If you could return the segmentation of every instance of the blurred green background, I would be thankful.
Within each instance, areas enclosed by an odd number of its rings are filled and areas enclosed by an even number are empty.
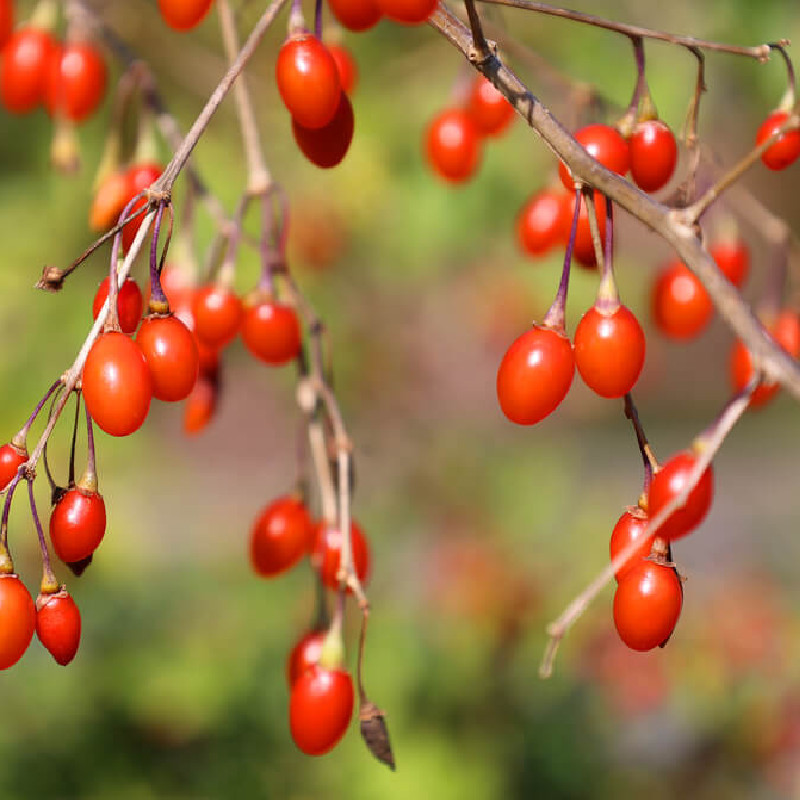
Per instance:
[[[387,711],[398,768],[395,775],[371,760],[354,729],[330,755],[311,760],[294,749],[288,731],[284,658],[311,620],[312,584],[307,566],[271,583],[253,577],[245,554],[251,522],[263,505],[292,486],[297,426],[291,375],[254,365],[237,342],[225,355],[224,392],[217,417],[205,433],[189,440],[181,433],[181,409],[156,403],[143,430],[122,441],[98,434],[99,481],[109,512],[109,530],[90,570],[79,580],[60,570],[83,613],[83,642],[73,665],[59,668],[38,643],[0,679],[0,798],[517,798],[772,798],[800,796],[800,618],[797,467],[800,438],[796,405],[786,397],[741,422],[716,460],[716,502],[704,527],[674,549],[687,580],[682,618],[668,649],[644,655],[629,653],[615,637],[608,588],[563,644],[552,681],[537,678],[546,625],[606,563],[609,533],[625,505],[636,502],[641,482],[640,455],[619,403],[599,400],[577,380],[562,408],[533,430],[506,423],[493,396],[496,366],[509,343],[547,309],[558,281],[558,256],[533,264],[516,251],[513,219],[524,201],[553,177],[554,158],[517,120],[503,141],[488,143],[478,178],[458,191],[443,185],[425,168],[419,145],[425,126],[469,74],[460,56],[430,29],[403,29],[384,21],[365,35],[343,37],[359,61],[355,141],[341,168],[320,173],[297,153],[273,84],[274,55],[285,28],[281,19],[248,70],[268,161],[291,200],[290,256],[298,281],[331,327],[338,392],[355,444],[358,480],[354,510],[372,544],[374,562],[365,678],[371,698]],[[67,265],[92,239],[85,222],[109,104],[80,131],[84,168],[71,178],[48,168],[50,124],[42,112],[21,119],[0,115],[0,223],[4,268],[0,271],[1,439],[9,440],[48,385],[70,363],[88,329],[93,289],[107,269],[107,251],[90,260],[56,296],[32,290],[44,264]],[[621,220],[617,269],[623,299],[648,325],[648,359],[635,398],[657,455],[683,448],[713,417],[729,394],[726,360],[732,337],[718,321],[698,342],[680,347],[661,341],[646,321],[649,283],[668,250],[629,220]],[[152,2],[100,4],[107,21],[151,64],[170,107],[186,129],[224,69],[214,17],[184,37],[163,27]],[[634,23],[743,44],[800,37],[800,12],[786,1],[650,4],[608,0],[572,6]],[[512,10],[485,13],[574,81],[590,81],[618,107],[625,103],[635,76],[628,42],[611,34]],[[784,92],[783,66],[710,54],[700,134],[724,163],[746,151],[759,124]],[[196,165],[228,209],[233,208],[245,180],[233,105],[227,101],[196,150]],[[678,130],[693,86],[694,59],[678,48],[648,45],[648,78],[662,118]],[[756,167],[744,182],[760,199],[798,227],[797,165],[779,176]],[[39,577],[34,530],[23,497],[12,511],[11,543],[20,573],[33,592]],[[511,56],[513,67],[564,121],[575,125],[575,103],[551,74]],[[568,310],[570,330],[594,298],[595,277],[581,271],[574,277]],[[741,221],[754,258],[748,297],[757,298],[768,255],[757,230]],[[243,293],[256,281],[257,258],[245,248],[237,284]],[[65,476],[68,432],[53,437],[53,465]],[[210,223],[201,213],[196,238],[201,248],[211,239]],[[265,3],[243,3],[243,29]],[[46,482],[39,480],[40,508],[47,509]]]

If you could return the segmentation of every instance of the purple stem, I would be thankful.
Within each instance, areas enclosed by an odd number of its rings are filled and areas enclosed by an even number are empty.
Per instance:
[[[611,200],[608,196],[604,196],[605,200],[606,216],[606,234],[604,252],[604,269],[608,271],[612,270],[613,258],[614,231],[613,216],[613,204]]]
[[[39,402],[18,435],[23,438],[27,438],[27,435],[32,425],[47,401],[53,393],[62,383],[61,378],[60,378],[53,383],[44,396]]]
[[[323,30],[322,7],[322,0],[316,0],[315,5],[315,35],[321,42]]]
[[[81,394],[76,391],[76,403],[70,451],[68,482],[69,487],[75,486],[75,459],[77,434],[79,423],[79,418],[81,402]]]
[[[567,299],[572,258],[576,240],[577,228],[581,204],[581,187],[575,186],[575,203],[570,234],[565,254],[563,270],[556,296],[543,321],[544,325],[563,331],[565,318],[565,308]]]
[[[41,553],[44,578],[43,583],[47,582],[52,585],[57,583],[56,579],[51,566],[49,554],[43,530],[36,506],[33,490],[33,479],[27,480],[32,517],[37,531]]]
[[[95,484],[96,482],[95,449],[93,430],[93,422],[88,407],[84,403],[87,427],[87,459],[86,472],[94,476]]]
[[[164,210],[166,206],[162,203],[158,207],[154,222],[153,232],[150,251],[150,276],[151,292],[150,303],[160,306],[167,303],[167,299],[164,293],[161,285],[158,252],[158,242]]]

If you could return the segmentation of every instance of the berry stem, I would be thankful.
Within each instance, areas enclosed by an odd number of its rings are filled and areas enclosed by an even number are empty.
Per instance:
[[[594,192],[587,192],[586,197],[589,222],[596,254],[596,259],[601,272],[601,277],[594,306],[601,312],[611,314],[615,312],[620,306],[619,293],[615,282],[613,266],[613,205],[608,198],[603,198],[606,206],[606,240],[603,244],[600,234],[596,211]]]
[[[624,396],[624,410],[626,418],[630,420],[637,438],[637,442],[643,462],[644,476],[642,498],[646,499],[648,494],[653,475],[658,471],[659,467],[657,460],[648,441],[635,404],[630,392]],[[640,499],[639,506],[643,504]]]
[[[787,88],[778,106],[778,110],[790,112],[794,109],[796,102],[796,81],[793,63],[785,48],[786,41],[768,43],[770,48],[780,53],[786,67],[787,75]]]
[[[93,421],[88,408],[84,403],[86,419],[87,431],[87,463],[79,484],[82,488],[94,492],[98,492],[98,481],[96,469],[96,462],[95,447],[93,431]]]
[[[12,438],[12,444],[16,447],[22,450],[26,449],[27,436],[33,424],[44,406],[56,390],[63,385],[63,378],[58,378],[48,389],[43,397],[38,403],[26,422],[17,434]]]
[[[631,42],[633,47],[637,78],[629,105],[624,114],[616,126],[624,138],[628,138],[633,131],[638,117],[638,112],[643,93],[649,96],[649,90],[645,74],[645,60],[644,43],[641,36],[630,36]]]
[[[149,264],[150,280],[150,298],[148,304],[149,313],[169,314],[169,304],[161,284],[161,273],[166,257],[172,235],[174,217],[171,203],[159,203],[156,212],[151,243]],[[160,260],[158,252],[158,241],[160,236],[162,219],[165,210],[169,211],[169,225]]]
[[[76,391],[75,396],[76,400],[70,448],[70,452],[68,474],[68,486],[71,487],[75,485],[75,462],[77,435],[79,424],[81,401],[81,393]]]
[[[50,558],[41,522],[38,513],[33,491],[33,476],[28,476],[27,483],[32,517],[36,528],[41,554],[42,566],[41,594],[51,594],[59,591],[60,587],[51,566]]]
[[[484,34],[480,18],[474,0],[464,0],[464,4],[468,19],[472,38],[472,49],[469,55],[471,61],[475,63],[482,63],[487,61],[492,54]]]
[[[314,34],[317,39],[321,41],[323,33],[323,7],[322,0],[315,0],[314,29]]]
[[[565,310],[568,292],[572,258],[576,240],[578,221],[580,210],[582,191],[580,183],[575,182],[575,203],[569,238],[566,248],[562,273],[556,296],[550,308],[544,317],[543,324],[563,333],[565,321]]]

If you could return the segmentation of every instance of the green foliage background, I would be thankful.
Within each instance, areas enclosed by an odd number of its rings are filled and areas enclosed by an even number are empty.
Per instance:
[[[64,670],[35,642],[20,664],[0,676],[0,798],[425,798],[778,797],[798,786],[796,772],[784,766],[800,744],[789,735],[797,687],[797,411],[787,397],[742,423],[717,459],[717,498],[707,525],[675,550],[688,579],[683,617],[670,648],[649,656],[626,657],[612,630],[609,589],[564,644],[553,681],[536,678],[546,624],[605,563],[608,535],[623,506],[636,501],[642,477],[634,440],[616,403],[601,402],[577,383],[558,413],[532,431],[505,423],[494,400],[494,370],[508,343],[549,305],[559,271],[558,255],[540,264],[523,263],[513,240],[514,215],[526,198],[553,176],[553,158],[518,120],[504,141],[490,143],[477,181],[456,191],[432,178],[419,153],[422,130],[467,72],[461,58],[429,29],[403,29],[385,22],[365,35],[344,37],[360,62],[356,140],[344,165],[328,174],[313,169],[296,151],[274,89],[273,65],[283,23],[262,46],[249,73],[270,166],[291,195],[294,230],[314,239],[319,218],[334,212],[345,246],[328,270],[313,270],[298,237],[291,244],[298,280],[331,326],[338,388],[356,446],[358,477],[355,511],[372,541],[374,561],[366,677],[369,693],[388,713],[398,766],[396,775],[370,761],[354,729],[330,756],[310,760],[295,750],[288,735],[284,658],[311,618],[311,580],[306,567],[269,584],[252,577],[245,555],[249,526],[259,508],[292,485],[296,426],[291,377],[252,365],[237,343],[226,356],[225,392],[218,417],[205,435],[188,441],[180,433],[180,408],[154,407],[145,429],[125,441],[98,436],[100,480],[109,511],[109,531],[93,566],[80,581],[61,572],[82,610],[84,629],[79,657]],[[93,171],[101,150],[107,109],[80,132],[85,166],[74,178],[55,175],[48,167],[50,124],[41,112],[21,119],[0,114],[0,333],[0,418],[9,440],[53,378],[70,363],[88,329],[91,296],[107,265],[99,254],[55,296],[31,290],[43,264],[67,264],[92,240],[85,223]],[[718,322],[700,343],[669,347],[653,336],[637,400],[651,439],[662,458],[687,444],[723,403],[728,393],[725,360],[730,337]],[[224,68],[213,18],[184,38],[160,25],[154,3],[105,3],[108,20],[152,64],[168,103],[186,129]],[[575,6],[626,21],[740,44],[800,37],[800,16],[790,2],[637,4],[608,1]],[[521,12],[486,13],[573,80],[590,81],[620,107],[634,84],[629,44],[613,35]],[[778,59],[765,66],[724,55],[710,55],[701,132],[727,162],[748,148],[759,120],[778,102],[785,81]],[[196,164],[227,208],[232,208],[245,180],[232,104],[227,102],[197,149]],[[692,57],[674,47],[648,45],[648,77],[662,117],[678,129],[694,80]],[[618,271],[624,299],[646,319],[648,282],[667,251],[629,221],[623,221]],[[765,202],[797,224],[796,167],[777,177],[756,169],[746,182]],[[32,591],[39,579],[34,533],[22,496],[12,511],[11,539],[19,570]],[[522,76],[570,124],[571,104],[544,74],[511,59]],[[594,277],[578,273],[570,296],[571,327],[594,296]],[[254,254],[244,252],[239,287],[245,292],[258,272]],[[764,246],[744,221],[754,260],[756,297]],[[63,476],[68,433],[58,432],[52,462]],[[744,667],[728,651],[743,640],[757,642]],[[198,243],[208,243],[212,232],[201,214]],[[250,3],[243,22],[252,21],[263,3]],[[768,610],[750,619],[753,597]]]

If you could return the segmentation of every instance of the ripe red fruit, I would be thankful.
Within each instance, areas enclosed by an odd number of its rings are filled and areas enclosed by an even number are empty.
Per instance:
[[[318,570],[324,584],[331,589],[339,589],[338,572],[341,561],[342,535],[337,528],[328,526],[324,521],[319,523],[316,528],[312,557],[312,563]],[[368,544],[360,526],[353,520],[351,526],[351,536],[353,563],[357,577],[363,585],[369,580],[371,558]]]
[[[562,402],[570,387],[574,376],[575,364],[572,346],[565,334],[548,327],[536,325],[518,337],[505,354],[498,370],[496,386],[498,399],[502,410],[508,419],[518,424],[532,425],[545,418]]]
[[[111,435],[124,436],[134,432],[143,424],[149,410],[152,394],[150,372],[140,347],[125,334],[117,331],[110,331],[103,334],[95,341],[86,359],[82,379],[82,390],[88,411],[100,428]]]
[[[142,293],[136,281],[129,277],[125,279],[118,292],[117,299],[117,307],[120,327],[124,333],[130,334],[134,332],[138,326],[141,319],[143,304]],[[97,318],[108,296],[110,279],[106,277],[99,285],[93,301],[92,311],[93,319]]]
[[[506,130],[514,118],[514,108],[500,91],[484,76],[479,74],[474,81],[467,103],[467,111],[481,135],[486,136],[498,136]]]
[[[574,205],[573,198],[559,191],[544,190],[534,195],[518,213],[516,228],[518,241],[523,252],[534,257],[543,255],[555,246],[566,242]]]
[[[401,24],[412,25],[422,24],[430,17],[437,4],[437,0],[376,0],[379,9],[390,19]]]
[[[575,364],[586,385],[602,397],[611,398],[621,397],[631,390],[637,381],[643,367],[645,356],[645,337],[638,320],[626,306],[622,305],[610,313],[599,310],[596,306],[590,307],[579,323],[574,334],[574,348]]]
[[[657,327],[665,335],[674,339],[690,339],[698,335],[710,321],[713,313],[713,307],[710,297],[697,277],[681,262],[672,262],[661,271],[655,282],[652,295],[652,314]]]
[[[54,594],[41,596],[37,602],[36,627],[37,636],[59,665],[65,666],[73,660],[79,646],[81,631],[81,619],[79,610],[73,599],[66,590],[65,588]]]
[[[638,123],[629,141],[630,169],[633,180],[643,191],[651,193],[663,188],[671,178],[677,162],[678,152],[675,138],[670,128],[660,120],[649,120]]]
[[[768,330],[780,346],[796,360],[800,356],[800,318],[793,312],[783,310],[772,324],[768,326]],[[749,351],[741,341],[737,340],[731,353],[730,364],[730,373],[734,391],[739,392],[749,383],[753,372],[752,360]],[[762,407],[776,395],[780,388],[780,383],[762,382],[753,393],[750,400],[750,407]]]
[[[578,220],[573,255],[574,261],[581,266],[592,269],[597,266],[596,254],[589,221],[588,205],[582,199]],[[606,205],[604,196],[596,193],[595,207],[601,244],[605,247],[606,235]],[[569,219],[571,224],[572,214],[574,210],[574,198],[572,199]]]
[[[127,194],[125,205],[135,196],[146,189],[160,177],[162,170],[161,166],[151,163],[142,163],[129,168],[126,178],[128,183]],[[146,214],[144,214],[127,224],[122,232],[122,244],[125,251],[129,250]],[[145,197],[141,197],[130,210],[131,214],[146,205],[147,201]]]
[[[12,35],[14,25],[13,18],[13,4],[12,0],[0,0],[0,48],[2,48]]]
[[[99,106],[105,94],[107,79],[107,69],[102,55],[91,43],[75,42],[53,49],[49,62],[45,92],[48,111],[52,116],[62,116],[75,122],[81,122],[92,114]]]
[[[309,755],[321,755],[331,750],[344,735],[351,720],[354,703],[354,695],[352,681],[348,673],[339,669],[327,669],[315,664],[299,677],[292,686],[289,714],[292,739],[300,750]]]
[[[183,429],[186,434],[195,434],[205,429],[215,414],[217,404],[218,382],[201,371],[184,407]]]
[[[341,90],[339,104],[333,117],[328,124],[320,128],[306,128],[296,119],[292,117],[292,131],[297,146],[310,162],[323,169],[331,168],[339,164],[347,154],[352,141],[354,130],[354,117],[351,103],[346,93]]]
[[[161,400],[174,402],[185,399],[190,393],[198,376],[199,358],[195,337],[182,321],[170,313],[165,316],[148,316],[141,324],[136,339],[146,360],[151,375],[153,396]]]
[[[380,19],[382,14],[375,0],[328,0],[328,5],[331,11],[340,23],[351,31],[358,32],[364,31],[374,26]]]
[[[22,114],[32,111],[44,100],[49,62],[52,52],[57,46],[50,34],[46,31],[32,27],[23,27],[14,32],[0,53],[0,100],[7,111],[18,114]]]
[[[324,127],[332,120],[339,106],[342,89],[335,61],[323,43],[309,32],[293,36],[285,41],[279,52],[276,64],[276,81],[281,98],[294,119],[303,127],[315,129]]]
[[[296,311],[293,307],[268,299],[264,299],[246,307],[241,328],[241,336],[248,350],[256,357],[267,364],[276,366],[284,364],[297,357],[301,349],[301,331]]]
[[[719,242],[711,247],[709,252],[722,273],[739,289],[744,283],[749,271],[749,250],[744,242],[736,240],[731,242]]]
[[[328,49],[336,64],[339,75],[342,91],[350,95],[354,89],[357,82],[358,74],[358,70],[355,60],[349,50],[343,46],[335,44],[329,44]]]
[[[211,348],[218,349],[223,347],[233,340],[240,328],[243,314],[242,302],[230,288],[218,283],[213,283],[199,288],[194,294],[192,301],[192,312],[195,322],[195,333],[201,342]]]
[[[0,492],[6,488],[16,475],[19,468],[28,458],[27,452],[21,451],[12,444],[7,443],[0,447]]]
[[[263,509],[258,516],[251,531],[250,542],[250,559],[255,572],[262,577],[272,577],[290,569],[309,551],[314,542],[314,528],[306,507],[300,498],[292,495],[278,498]]]
[[[605,124],[595,123],[586,126],[575,133],[574,137],[594,159],[608,169],[621,175],[625,175],[628,171],[630,164],[630,159],[628,143],[616,129]],[[561,162],[559,166],[559,173],[562,183],[569,192],[574,192],[574,183],[566,166]]]
[[[287,681],[291,688],[299,677],[319,662],[327,632],[323,630],[313,630],[304,634],[302,638],[293,647],[287,660]]]
[[[713,471],[710,464],[704,471],[696,485],[692,488],[683,504],[670,514],[657,530],[656,535],[669,541],[677,539],[688,534],[702,522],[709,510],[713,496]],[[650,487],[648,499],[648,512],[652,519],[689,485],[690,475],[699,457],[691,451],[683,451],[671,457],[662,467],[654,477]]]
[[[121,214],[130,198],[128,194],[129,186],[127,171],[117,171],[106,177],[98,187],[92,202],[89,215],[89,224],[92,230],[98,232],[105,231],[116,225]]]
[[[635,540],[639,540],[639,545],[625,564],[614,573],[618,582],[645,558],[650,555],[652,545],[655,535],[645,536],[649,520],[648,514],[639,507],[628,507],[618,520],[613,530],[609,544],[610,559],[613,561],[620,552],[627,548],[629,544]]]
[[[782,170],[791,165],[800,155],[800,128],[793,128],[783,134],[770,146],[762,154],[761,158],[764,164],[771,170]],[[756,145],[760,145],[781,128],[790,116],[786,111],[775,111],[767,117],[758,130],[756,138]]]
[[[481,142],[478,130],[471,118],[463,109],[447,109],[439,114],[428,127],[425,140],[427,160],[432,168],[439,176],[452,183],[462,183],[473,175],[478,167],[481,159]]]
[[[214,0],[158,0],[159,9],[164,20],[169,26],[178,31],[187,31],[199,24],[206,15]]]
[[[106,513],[104,499],[98,492],[76,487],[64,493],[52,510],[49,526],[50,538],[56,554],[63,562],[68,564],[80,561],[91,555],[99,545],[104,536],[106,528]]]
[[[36,626],[36,611],[34,602],[26,588],[16,574],[1,574],[0,579],[0,670],[6,669],[14,665],[23,655],[30,643]]]
[[[614,624],[623,642],[630,648],[637,651],[646,651],[665,643],[673,631],[679,617],[682,605],[682,589],[680,581],[673,568],[648,561],[642,561],[621,578],[614,597],[613,608]]]

